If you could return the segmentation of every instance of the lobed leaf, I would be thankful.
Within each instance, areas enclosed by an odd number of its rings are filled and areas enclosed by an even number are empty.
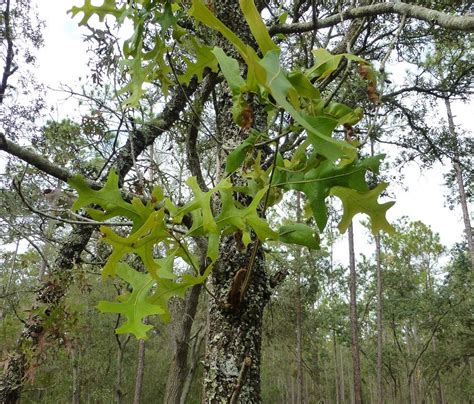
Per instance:
[[[385,216],[388,209],[395,204],[394,200],[383,204],[378,204],[378,196],[387,188],[388,184],[382,183],[375,188],[367,192],[361,192],[353,189],[336,186],[331,189],[331,195],[337,196],[342,201],[344,212],[338,227],[343,234],[351,223],[353,217],[358,213],[365,213],[370,217],[371,221],[372,232],[375,234],[382,229],[388,233],[394,233],[394,227],[390,225]]]
[[[131,286],[132,292],[121,297],[119,302],[100,301],[97,307],[102,313],[118,313],[123,315],[126,319],[125,323],[120,327],[116,329],[116,334],[132,333],[138,338],[143,339],[147,338],[146,332],[153,328],[151,325],[144,324],[143,320],[148,316],[157,314],[164,315],[166,311],[161,302],[151,301],[150,297],[150,293],[157,281],[152,278],[150,274],[141,273],[133,269],[126,263],[121,263],[117,265],[117,274]]]
[[[69,11],[73,17],[82,12],[84,14],[83,17],[79,23],[79,25],[87,25],[90,18],[95,14],[99,17],[99,21],[103,22],[107,15],[111,15],[115,17],[118,22],[123,22],[126,12],[126,5],[124,4],[121,8],[117,8],[115,0],[104,0],[102,6],[93,6],[90,0],[84,0],[84,5],[80,7],[74,6]]]

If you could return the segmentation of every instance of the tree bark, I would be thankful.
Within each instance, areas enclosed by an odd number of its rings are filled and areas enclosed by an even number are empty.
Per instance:
[[[454,143],[454,157],[452,161],[455,172],[459,194],[463,217],[464,227],[466,237],[470,254],[471,268],[474,268],[474,239],[471,225],[467,200],[462,173],[462,169],[460,163],[460,159],[458,145],[458,141],[450,102],[449,98],[445,98],[445,103],[447,114],[450,134]]]
[[[134,395],[133,404],[139,404],[142,392],[145,366],[145,362],[146,344],[144,339],[140,339],[138,345],[139,343],[138,355],[136,375]]]
[[[377,400],[378,404],[384,404],[384,395],[382,374],[383,368],[383,329],[382,318],[383,312],[382,291],[383,293],[382,284],[382,268],[381,255],[380,234],[375,234],[376,256],[376,260],[377,304],[376,314],[377,316],[376,323],[377,321],[377,362],[376,366],[377,380]]]
[[[296,288],[296,345],[297,367],[297,404],[300,404],[304,402],[304,379],[303,368],[302,345],[302,332],[303,314],[301,290],[301,248],[297,247],[296,258],[297,271]],[[301,195],[298,191],[296,194],[296,221],[299,223],[301,219]]]
[[[174,316],[175,318],[173,326],[173,345],[174,355],[171,363],[166,386],[165,398],[164,402],[168,404],[179,404],[182,396],[184,387],[189,370],[188,365],[188,359],[189,343],[192,326],[197,309],[199,297],[202,289],[202,285],[197,285],[190,289],[184,301],[183,307],[179,314]]]
[[[207,403],[227,402],[237,395],[239,402],[252,404],[261,402],[260,370],[261,360],[262,324],[263,312],[271,293],[269,278],[266,273],[263,250],[258,240],[251,243],[246,250],[241,250],[241,243],[232,236],[222,237],[220,248],[220,255],[210,277],[210,287],[215,298],[210,298],[209,304],[207,345],[205,365],[203,401]],[[232,97],[227,86],[223,86],[222,90],[219,94],[217,121],[217,131],[223,144],[239,144],[247,134],[235,125],[232,118]],[[237,0],[221,0],[214,3],[214,10],[217,17],[234,32],[238,32],[241,39],[246,43],[256,48],[255,43],[247,24],[243,23],[244,19]],[[239,270],[248,270],[251,275],[248,289],[237,305],[229,305],[228,298],[233,286],[241,292],[239,285],[234,285],[234,278]],[[254,128],[263,130],[266,125],[266,115],[262,108],[253,104]],[[219,44],[230,56],[239,57],[234,47],[221,39]],[[226,153],[222,150],[220,156],[221,164],[225,161]],[[245,377],[238,377],[246,364]],[[256,5],[261,9],[261,4]]]
[[[360,358],[359,337],[358,326],[357,303],[357,279],[355,261],[353,226],[352,222],[348,229],[349,241],[350,275],[349,290],[350,288],[350,313],[351,335],[351,345],[353,368],[353,372],[354,384],[353,388],[354,392],[354,404],[362,404],[362,389],[360,365]]]
[[[210,284],[213,292],[217,299],[210,298],[209,307],[207,348],[205,364],[204,391],[204,403],[227,402],[232,396],[236,388],[240,388],[240,403],[260,403],[261,399],[260,373],[263,311],[270,297],[270,291],[269,280],[264,270],[264,256],[260,248],[257,254],[253,271],[252,282],[241,305],[235,309],[226,308],[221,302],[226,302],[228,293],[232,286],[232,281],[237,271],[248,266],[251,256],[250,252],[240,252],[234,237],[228,237],[221,242],[221,249],[219,261],[213,271]],[[251,361],[243,386],[237,386],[240,370],[245,359],[250,357]]]

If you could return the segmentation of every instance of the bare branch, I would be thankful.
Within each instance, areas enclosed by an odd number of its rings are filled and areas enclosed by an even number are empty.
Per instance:
[[[6,0],[6,7],[3,13],[4,33],[4,37],[7,43],[7,48],[5,60],[5,65],[3,71],[2,79],[0,85],[0,104],[2,104],[4,99],[6,90],[8,85],[8,79],[18,68],[13,66],[14,52],[14,47],[12,35],[10,16],[10,0]]]
[[[441,12],[413,4],[407,4],[400,1],[395,3],[379,3],[367,6],[352,8],[326,18],[319,20],[301,23],[277,25],[272,26],[269,30],[271,35],[282,33],[286,34],[307,32],[316,29],[327,28],[338,24],[344,20],[350,20],[358,18],[376,16],[386,14],[398,14],[435,24],[447,29],[469,32],[474,32],[474,16],[469,15],[461,16],[454,16]]]

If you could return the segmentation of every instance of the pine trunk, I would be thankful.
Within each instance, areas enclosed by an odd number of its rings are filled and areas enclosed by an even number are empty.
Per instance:
[[[449,99],[445,97],[445,103],[448,119],[450,134],[454,143],[454,157],[452,160],[455,173],[463,216],[464,225],[466,237],[470,254],[471,267],[474,267],[474,239],[471,225],[466,193],[463,179],[459,153],[458,143],[453,116]]]
[[[296,283],[296,344],[297,366],[297,404],[300,404],[304,402],[304,386],[303,363],[303,358],[302,354],[303,348],[302,344],[303,312],[301,290],[301,250],[299,247],[296,253],[297,276]],[[301,219],[301,196],[299,192],[297,192],[296,221],[299,223]]]
[[[145,340],[141,339],[139,341],[138,357],[135,384],[133,404],[139,404],[142,392],[145,366],[145,359],[146,347]]]
[[[350,280],[349,284],[350,292],[350,312],[351,334],[351,346],[353,366],[354,398],[354,404],[362,404],[362,389],[360,365],[360,352],[359,343],[358,326],[357,303],[357,279],[355,263],[354,238],[353,231],[353,225],[351,224],[348,229],[349,237],[349,247],[350,269]]]
[[[383,338],[382,309],[383,311],[382,302],[382,268],[381,257],[380,234],[375,234],[376,254],[376,272],[377,294],[377,320],[376,318],[377,326],[377,362],[376,366],[377,380],[377,400],[378,404],[384,404],[384,395],[382,374],[383,368]]]

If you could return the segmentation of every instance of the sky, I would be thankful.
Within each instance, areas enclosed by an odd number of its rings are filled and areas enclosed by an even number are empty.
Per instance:
[[[38,6],[40,17],[46,21],[46,28],[44,32],[45,45],[38,53],[38,68],[36,72],[37,78],[52,89],[58,89],[61,83],[73,86],[79,83],[78,78],[86,75],[88,56],[86,52],[87,47],[83,40],[83,35],[86,31],[78,27],[79,16],[73,20],[65,13],[74,5],[81,5],[83,0],[34,0]],[[403,186],[396,184],[391,184],[389,188],[390,193],[395,196],[396,204],[389,211],[387,217],[392,221],[406,215],[412,220],[420,220],[431,226],[434,231],[439,233],[443,244],[449,246],[461,240],[463,236],[462,216],[460,206],[452,211],[444,206],[445,200],[444,195],[447,191],[443,184],[443,175],[450,167],[437,164],[430,171],[422,172],[416,164],[404,169],[405,179]],[[50,89],[47,96],[51,104],[56,107],[57,119],[61,119],[66,114],[74,114],[74,108],[78,105],[76,101],[66,100],[65,94]],[[457,103],[453,106],[456,124],[468,128],[469,118],[472,114],[472,105]],[[364,252],[367,256],[372,248],[367,242],[361,225],[356,223],[355,227],[356,235],[356,251]],[[338,242],[336,249],[337,260],[343,263],[347,263],[348,257],[345,237]],[[387,66],[388,72],[391,66]]]

